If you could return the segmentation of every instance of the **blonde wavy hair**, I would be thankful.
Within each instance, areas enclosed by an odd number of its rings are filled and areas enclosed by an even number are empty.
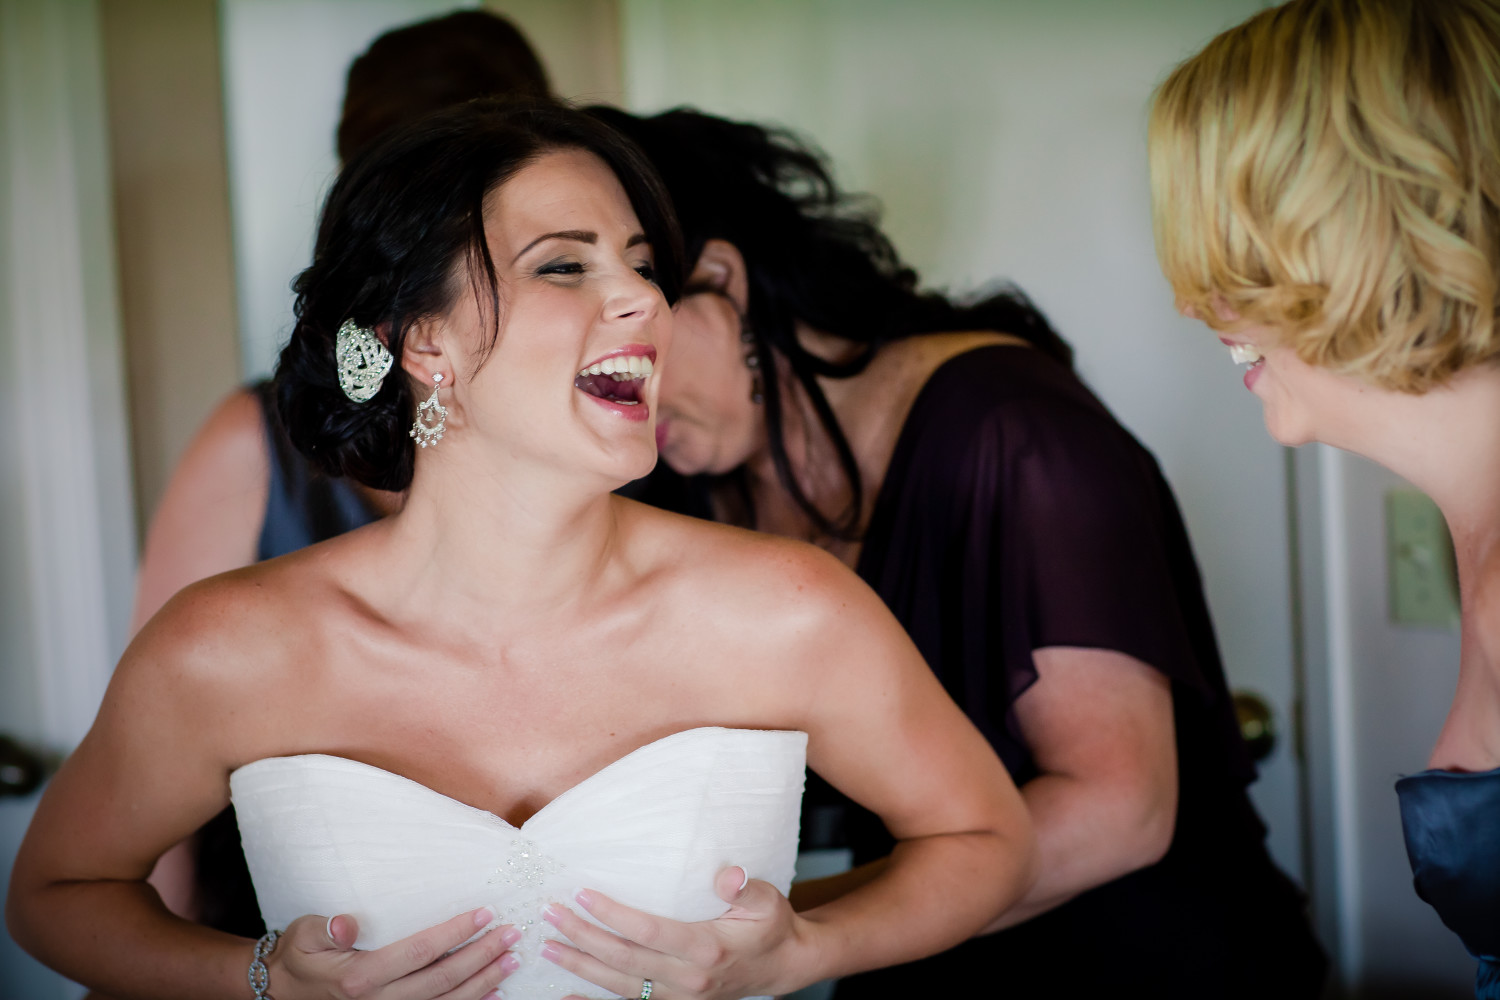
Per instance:
[[[1495,320],[1500,234],[1500,0],[1293,0],[1225,32],[1174,71],[1153,96],[1148,140],[1157,253],[1179,302],[1219,330],[1268,326],[1306,362],[1358,376],[1385,388],[1422,393],[1461,370],[1500,354]]]

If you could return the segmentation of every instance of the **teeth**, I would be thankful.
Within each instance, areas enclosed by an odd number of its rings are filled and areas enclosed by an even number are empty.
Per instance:
[[[1245,344],[1233,344],[1228,347],[1232,361],[1236,364],[1252,364],[1261,360],[1263,355],[1254,348]]]
[[[649,356],[633,355],[628,357],[610,358],[579,371],[578,375],[582,377],[602,374],[609,375],[617,381],[630,381],[646,379],[654,373],[654,366]]]

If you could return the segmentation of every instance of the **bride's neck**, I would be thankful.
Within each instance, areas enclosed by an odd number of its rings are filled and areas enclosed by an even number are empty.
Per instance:
[[[431,462],[417,473],[404,508],[391,519],[391,551],[405,578],[389,582],[413,611],[428,621],[544,620],[568,615],[587,604],[619,543],[618,506],[606,487],[588,485],[555,470],[509,468],[504,473],[480,474],[453,456],[450,462]]]

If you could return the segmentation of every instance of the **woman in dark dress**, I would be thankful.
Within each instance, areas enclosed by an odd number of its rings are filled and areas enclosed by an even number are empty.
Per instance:
[[[1269,10],[1222,34],[1172,74],[1155,96],[1149,141],[1159,257],[1183,309],[1218,330],[1237,361],[1250,363],[1244,383],[1262,401],[1269,433],[1285,445],[1320,441],[1377,460],[1427,492],[1442,510],[1454,539],[1463,613],[1459,678],[1452,708],[1425,770],[1396,783],[1416,889],[1478,960],[1476,996],[1500,1000],[1500,373],[1496,308],[1500,295],[1500,5],[1492,0],[1302,0]]]
[[[1314,997],[1327,965],[1309,930],[1299,892],[1271,862],[1245,788],[1255,775],[1237,730],[1196,567],[1175,502],[1153,459],[1072,373],[1068,348],[1024,298],[1014,291],[965,307],[921,291],[869,214],[836,190],[817,155],[784,135],[683,110],[643,119],[607,108],[595,113],[639,142],[668,182],[696,264],[677,316],[677,336],[661,387],[657,435],[664,466],[638,489],[644,498],[705,516],[817,542],[844,559],[887,602],[946,687],[999,752],[1026,796],[1038,833],[1043,873],[1032,892],[977,939],[925,962],[843,980],[838,997],[912,996],[982,988],[1013,996]],[[805,847],[852,846],[856,870],[794,888],[795,905],[816,905],[877,871],[892,842],[878,823],[814,781],[804,819]]]

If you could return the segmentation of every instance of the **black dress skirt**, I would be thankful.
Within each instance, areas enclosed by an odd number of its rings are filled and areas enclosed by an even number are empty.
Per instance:
[[[899,619],[947,690],[992,744],[1019,786],[1039,773],[1016,723],[1014,703],[1037,678],[1032,650],[1060,645],[1121,651],[1150,665],[1171,679],[1181,794],[1174,838],[1162,861],[1088,892],[1018,927],[976,939],[928,960],[844,979],[838,999],[935,996],[1224,998],[1318,996],[1327,963],[1311,932],[1301,892],[1275,867],[1264,846],[1265,830],[1245,792],[1255,773],[1239,734],[1198,573],[1179,511],[1153,457],[1123,428],[1070,370],[1037,351],[1019,346],[990,346],[959,355],[937,369],[917,398],[899,437],[856,568]],[[885,855],[893,842],[878,820],[815,779],[806,802],[805,836],[843,837],[859,864]]]

